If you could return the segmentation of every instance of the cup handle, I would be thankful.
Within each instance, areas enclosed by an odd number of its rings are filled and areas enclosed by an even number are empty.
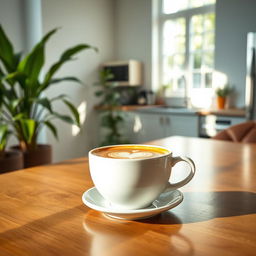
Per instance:
[[[181,161],[187,162],[190,168],[190,173],[182,180],[176,183],[168,183],[166,188],[165,191],[166,192],[177,189],[183,186],[189,182],[193,177],[195,173],[196,168],[194,163],[193,160],[187,157],[181,156],[177,156],[179,157],[173,157],[172,160],[172,167],[177,163]]]

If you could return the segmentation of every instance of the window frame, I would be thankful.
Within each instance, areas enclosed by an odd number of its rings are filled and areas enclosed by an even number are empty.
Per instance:
[[[204,87],[198,88],[192,88],[192,75],[191,77],[192,72],[190,60],[190,44],[191,34],[190,21],[193,15],[203,15],[207,14],[212,13],[216,14],[215,7],[216,3],[202,6],[188,9],[181,10],[175,13],[165,14],[163,11],[163,0],[159,0],[157,8],[158,10],[158,49],[157,53],[158,57],[158,80],[159,85],[163,85],[163,44],[164,40],[163,33],[164,23],[169,20],[174,20],[180,18],[184,18],[185,20],[185,71],[185,75],[186,85],[185,92],[181,90],[175,92],[175,96],[180,97],[186,97],[190,97],[192,91],[200,90],[201,91],[206,90],[211,92],[214,88],[208,88]],[[212,68],[214,71],[214,63]],[[215,48],[214,53],[215,55]]]

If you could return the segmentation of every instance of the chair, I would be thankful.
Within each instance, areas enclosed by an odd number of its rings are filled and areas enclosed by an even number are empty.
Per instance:
[[[214,136],[213,135],[212,139],[229,141],[247,143],[256,143],[256,121],[249,121],[235,125],[232,126],[218,133]]]

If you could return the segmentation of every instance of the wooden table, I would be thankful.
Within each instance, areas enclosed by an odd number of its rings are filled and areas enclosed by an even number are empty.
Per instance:
[[[173,150],[175,155],[187,155],[194,159],[197,167],[197,172],[193,180],[180,190],[184,193],[184,200],[180,205],[173,209],[152,218],[141,221],[120,221],[107,218],[100,213],[86,207],[81,201],[81,196],[84,191],[93,186],[88,169],[88,162],[86,158],[72,160],[54,165],[38,167],[0,175],[0,256],[11,255],[63,255],[123,256],[160,255],[201,255],[205,256],[256,255],[256,145],[216,141],[205,139],[177,137],[171,137],[151,143],[166,146]],[[181,163],[176,169],[177,177],[183,175],[183,167]]]

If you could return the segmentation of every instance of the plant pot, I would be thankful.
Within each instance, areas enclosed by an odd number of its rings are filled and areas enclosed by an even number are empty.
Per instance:
[[[226,97],[224,97],[218,96],[217,99],[217,108],[220,109],[224,109],[225,107],[226,101]]]
[[[52,146],[47,144],[38,144],[36,148],[34,150],[30,151],[23,152],[24,164],[24,168],[27,168],[40,165],[44,165],[52,163]],[[11,148],[20,149],[20,147],[18,146],[14,146]]]
[[[23,169],[24,167],[23,159],[23,155],[21,151],[15,150],[7,150],[4,157],[2,158],[0,158],[0,173],[3,173],[16,170]]]

